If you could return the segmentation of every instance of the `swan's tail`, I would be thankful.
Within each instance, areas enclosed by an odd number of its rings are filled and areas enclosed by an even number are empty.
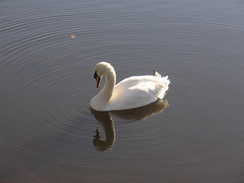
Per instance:
[[[153,76],[160,77],[164,78],[168,83],[169,85],[170,83],[170,82],[168,78],[168,76],[166,76],[162,77],[161,74],[160,74],[155,70],[153,70],[154,72]]]
[[[159,77],[161,77],[161,73],[160,75],[155,69],[154,71],[153,69],[154,73],[153,75]]]
[[[164,79],[166,85],[168,86],[170,83],[170,79],[169,81],[168,76],[163,76],[165,77],[161,77]]]
[[[169,88],[170,80],[169,82],[168,76],[164,76],[166,77],[162,77],[161,89],[158,95],[159,100],[160,99],[163,99],[168,92]]]

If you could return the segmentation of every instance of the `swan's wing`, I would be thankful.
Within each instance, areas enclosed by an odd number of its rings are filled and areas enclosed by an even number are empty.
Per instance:
[[[134,108],[146,105],[151,103],[155,101],[159,98],[163,98],[165,91],[168,90],[168,84],[163,81],[162,78],[157,77],[153,76],[133,76],[122,81],[115,86],[114,92],[112,97],[110,101],[109,100],[108,110],[110,108],[114,110],[118,110],[125,109]]]

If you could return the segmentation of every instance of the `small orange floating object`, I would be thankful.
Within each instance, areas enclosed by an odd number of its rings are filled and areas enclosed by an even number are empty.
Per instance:
[[[72,40],[73,39],[76,39],[76,35],[71,35]]]

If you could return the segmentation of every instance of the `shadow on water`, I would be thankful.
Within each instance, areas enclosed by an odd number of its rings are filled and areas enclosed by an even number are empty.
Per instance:
[[[96,129],[96,133],[93,140],[93,143],[96,148],[96,150],[101,151],[109,151],[113,148],[115,141],[116,137],[116,133],[114,125],[113,116],[118,118],[123,119],[130,121],[134,121],[149,118],[147,117],[161,113],[164,109],[168,107],[169,105],[167,100],[159,100],[146,106],[141,107],[134,109],[124,110],[120,111],[104,112],[94,111],[96,110],[91,109],[91,112],[99,122],[101,122],[103,129],[105,133],[105,137],[104,140],[101,136],[101,134],[100,129]]]

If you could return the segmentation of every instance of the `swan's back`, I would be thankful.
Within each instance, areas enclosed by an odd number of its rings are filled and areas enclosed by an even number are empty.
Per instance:
[[[127,78],[123,80],[115,86],[112,98],[110,99],[106,110],[119,110],[135,108],[143,106],[151,103],[156,101],[158,99],[162,99],[168,89],[168,84],[169,86],[170,82],[168,79],[168,76],[163,77],[159,77],[158,75],[153,76],[149,75],[144,75],[146,76],[134,76]]]

